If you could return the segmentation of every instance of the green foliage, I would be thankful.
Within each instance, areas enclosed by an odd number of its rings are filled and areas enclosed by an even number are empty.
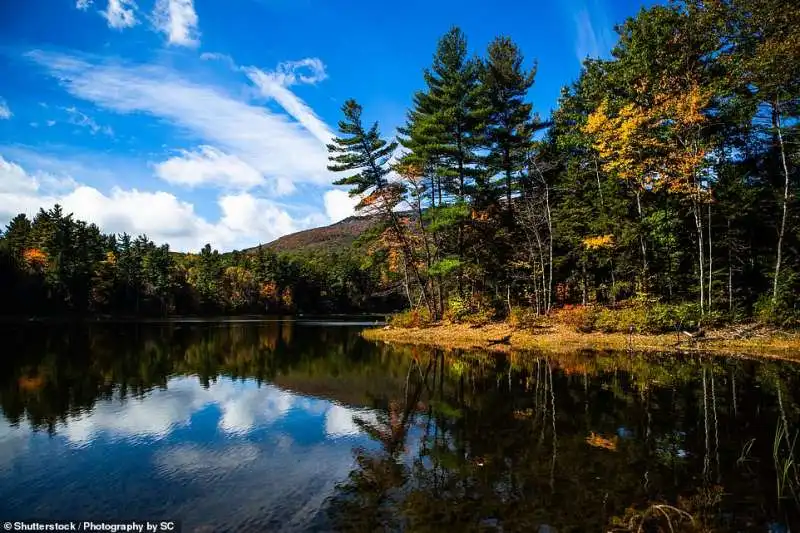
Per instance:
[[[473,313],[473,309],[469,302],[462,298],[457,296],[453,296],[448,300],[445,318],[448,320],[457,323],[461,322],[466,318]]]
[[[770,294],[764,294],[757,302],[755,306],[755,311],[756,315],[760,321],[766,324],[782,328],[793,329],[800,327],[800,310],[794,302],[786,298],[782,295],[775,301]]]
[[[508,316],[508,323],[515,328],[526,329],[534,328],[539,325],[541,321],[541,317],[535,313],[535,311],[529,307],[513,306]]]
[[[451,258],[446,258],[432,264],[428,271],[429,274],[434,276],[438,275],[445,276],[457,270],[462,266],[462,262],[457,259]]]
[[[388,184],[386,177],[389,172],[388,161],[397,146],[397,142],[388,142],[381,138],[377,122],[366,130],[362,123],[362,107],[354,100],[350,99],[343,104],[342,109],[345,119],[339,122],[339,130],[343,137],[334,138],[331,144],[327,145],[331,162],[327,169],[334,172],[356,172],[337,181],[335,185],[352,185],[350,194],[354,196],[383,189]],[[357,208],[363,208],[367,205],[363,198]]]
[[[429,311],[424,308],[414,308],[394,315],[389,319],[388,324],[395,327],[404,328],[409,328],[424,327],[432,323]]]
[[[363,252],[347,249],[328,252],[322,250],[299,254],[278,254],[267,248],[222,254],[207,244],[198,254],[176,254],[166,245],[158,246],[145,236],[103,235],[96,226],[74,219],[57,206],[49,211],[41,211],[31,222],[23,215],[14,218],[0,242],[0,281],[12,288],[0,304],[0,313],[45,315],[76,314],[159,315],[182,314],[215,314],[316,312],[321,313],[377,310],[386,311],[400,306],[400,292],[393,287],[383,296],[374,296],[382,290],[380,276],[382,265],[365,261]]]

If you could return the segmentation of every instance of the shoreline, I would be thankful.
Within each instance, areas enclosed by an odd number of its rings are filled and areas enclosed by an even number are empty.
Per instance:
[[[741,330],[731,327],[707,331],[705,338],[691,339],[682,333],[648,334],[603,333],[599,332],[581,333],[559,324],[533,328],[518,328],[506,323],[493,323],[478,327],[465,324],[447,324],[443,323],[419,328],[400,328],[391,326],[366,329],[362,332],[362,337],[370,341],[383,342],[389,344],[425,346],[449,350],[477,350],[493,352],[505,352],[535,350],[563,353],[581,350],[613,350],[617,351],[702,353],[732,356],[745,356],[800,361],[800,334],[779,331],[755,332],[749,337],[737,338],[733,336]],[[490,345],[490,341],[501,339],[508,337],[508,342]]]

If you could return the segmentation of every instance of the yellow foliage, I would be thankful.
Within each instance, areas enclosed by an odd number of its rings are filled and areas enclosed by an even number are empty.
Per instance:
[[[287,287],[283,291],[281,295],[281,300],[283,304],[287,309],[291,309],[293,306],[293,294],[291,288]]]
[[[105,262],[110,265],[116,265],[117,260],[116,256],[113,251],[109,251],[106,253],[106,257]]]
[[[604,100],[588,118],[583,131],[592,136],[594,146],[603,163],[605,170],[640,189],[665,187],[671,192],[682,194],[696,193],[700,191],[698,174],[705,162],[707,153],[703,145],[701,132],[708,120],[704,113],[711,99],[711,92],[692,82],[688,87],[675,87],[671,91],[650,95],[648,106],[628,102],[613,113],[608,101]]]
[[[613,246],[614,242],[614,238],[612,234],[603,235],[588,237],[583,240],[583,244],[586,248],[591,250],[607,248]]]

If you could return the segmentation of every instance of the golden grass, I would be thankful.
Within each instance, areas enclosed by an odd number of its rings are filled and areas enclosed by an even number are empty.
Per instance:
[[[800,335],[783,332],[773,332],[767,335],[745,339],[732,338],[731,329],[708,331],[703,339],[693,340],[680,333],[653,335],[614,333],[580,333],[562,324],[554,324],[533,329],[517,328],[505,323],[492,323],[478,328],[464,324],[436,324],[423,328],[401,328],[389,327],[364,330],[362,335],[366,340],[397,344],[428,346],[446,349],[476,349],[505,352],[516,350],[537,350],[562,353],[584,349],[605,350],[632,350],[640,352],[654,352],[677,351],[765,357],[800,361]],[[510,336],[509,343],[490,346],[489,341]]]

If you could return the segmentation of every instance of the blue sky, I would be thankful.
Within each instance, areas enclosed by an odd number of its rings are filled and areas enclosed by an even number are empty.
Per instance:
[[[33,213],[56,203],[111,232],[143,233],[180,251],[196,251],[207,242],[222,250],[251,246],[300,229],[328,224],[352,214],[353,202],[342,189],[332,186],[324,144],[336,127],[342,102],[352,96],[364,106],[367,120],[378,120],[387,135],[402,123],[413,92],[422,88],[422,70],[429,65],[438,39],[453,24],[466,31],[472,51],[479,54],[496,34],[510,35],[522,48],[529,64],[538,62],[538,74],[531,98],[538,113],[545,118],[554,107],[561,87],[577,77],[582,57],[607,56],[615,41],[614,25],[640,10],[641,0],[574,0],[555,2],[410,1],[389,7],[357,1],[339,3],[307,0],[28,0],[0,2],[0,223],[4,225],[17,212]]]

